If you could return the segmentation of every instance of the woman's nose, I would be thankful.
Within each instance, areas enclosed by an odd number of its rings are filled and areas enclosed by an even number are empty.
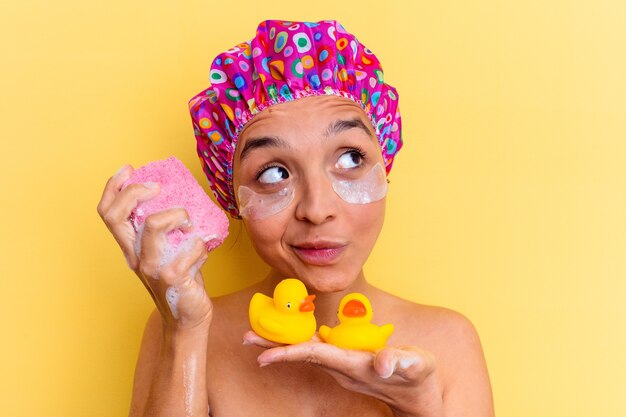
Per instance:
[[[298,220],[308,221],[313,224],[322,224],[336,217],[337,213],[337,196],[332,187],[331,180],[325,175],[318,175],[308,179],[305,184],[301,184],[301,193],[296,192],[296,209],[295,214]]]

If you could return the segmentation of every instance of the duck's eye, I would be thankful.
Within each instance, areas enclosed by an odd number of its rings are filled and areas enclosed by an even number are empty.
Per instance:
[[[287,304],[287,308],[290,309],[291,308],[291,304],[289,301]]]
[[[341,155],[338,160],[336,164],[337,168],[346,169],[350,169],[358,167],[363,163],[363,154],[358,151],[353,149]]]
[[[283,167],[277,166],[273,166],[264,170],[258,175],[258,179],[261,183],[268,184],[274,184],[286,179],[289,178],[289,174],[287,170]]]

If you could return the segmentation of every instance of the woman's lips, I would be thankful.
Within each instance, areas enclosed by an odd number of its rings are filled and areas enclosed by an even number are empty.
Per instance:
[[[325,244],[304,244],[300,246],[292,246],[295,253],[303,262],[314,265],[327,265],[333,263],[344,251],[347,245],[343,244]]]

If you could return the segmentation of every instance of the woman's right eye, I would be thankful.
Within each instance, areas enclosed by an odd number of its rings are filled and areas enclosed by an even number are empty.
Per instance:
[[[258,176],[258,180],[262,183],[267,184],[275,184],[290,177],[289,176],[289,172],[284,168],[279,166],[274,166],[266,169],[262,171],[262,173]]]

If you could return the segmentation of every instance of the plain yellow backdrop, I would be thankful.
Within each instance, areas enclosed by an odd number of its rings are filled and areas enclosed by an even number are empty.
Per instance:
[[[0,414],[13,417],[126,416],[134,367],[144,321],[152,307],[150,297],[126,265],[117,246],[95,212],[105,180],[127,161],[135,166],[177,155],[208,190],[195,154],[195,142],[186,106],[188,99],[207,86],[210,61],[218,53],[253,36],[257,23],[266,18],[302,20],[337,19],[378,55],[384,65],[387,81],[399,89],[406,145],[397,158],[392,174],[385,229],[366,268],[368,277],[379,286],[417,302],[447,306],[470,316],[481,335],[492,380],[498,416],[618,417],[626,415],[626,86],[626,3],[622,1],[546,0],[362,1],[146,1],[25,0],[0,4],[0,139],[0,199],[3,229],[0,250]],[[266,268],[255,256],[239,224],[233,222],[228,242],[213,253],[203,270],[211,296],[234,291],[261,278]]]

